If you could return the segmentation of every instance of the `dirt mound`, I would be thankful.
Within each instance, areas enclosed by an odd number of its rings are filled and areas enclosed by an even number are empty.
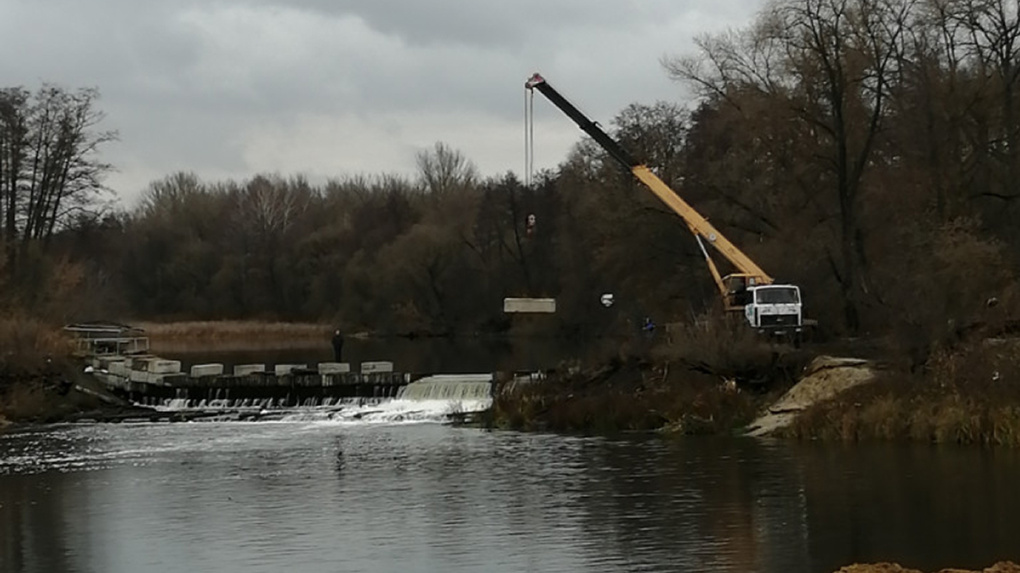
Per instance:
[[[748,434],[754,436],[763,436],[790,424],[799,412],[818,402],[829,399],[852,387],[872,381],[874,377],[874,367],[869,361],[860,359],[818,356],[805,369],[800,381],[777,401],[769,407],[767,413],[751,424]]]
[[[878,563],[874,564],[855,564],[841,568],[835,573],[924,573],[918,570],[906,568],[894,563]],[[1020,573],[1020,566],[1010,561],[1004,561],[995,564],[988,568],[979,571],[950,568],[941,570],[936,573]]]
[[[865,360],[824,356],[820,356],[812,361],[806,369],[800,382],[793,387],[768,409],[770,413],[776,414],[785,412],[802,410],[811,405],[820,401],[831,398],[851,387],[871,381],[874,373],[869,363]]]

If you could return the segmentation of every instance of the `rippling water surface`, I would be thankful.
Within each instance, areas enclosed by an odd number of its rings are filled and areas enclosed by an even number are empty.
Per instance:
[[[1020,559],[1020,461],[1014,453],[952,448],[802,445],[734,439],[593,438],[483,431],[422,422],[306,420],[273,422],[62,426],[0,436],[0,572],[123,572],[550,571],[830,571],[859,560],[894,560],[913,567],[986,566],[1001,558]]]

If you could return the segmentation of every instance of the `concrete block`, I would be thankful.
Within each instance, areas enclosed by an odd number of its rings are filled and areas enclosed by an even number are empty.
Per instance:
[[[504,313],[556,313],[556,300],[553,298],[504,298]]]
[[[216,376],[222,375],[224,371],[223,364],[213,363],[201,364],[193,365],[190,370],[190,376],[193,378]]]
[[[233,371],[234,376],[246,376],[251,374],[262,373],[266,372],[266,368],[264,364],[246,364],[242,365],[235,365]]]
[[[131,371],[129,367],[125,361],[120,361],[118,362],[112,362],[108,365],[107,369],[109,373],[119,376],[124,377],[129,377]]]
[[[156,358],[154,355],[148,354],[139,354],[137,355],[128,356],[123,360],[129,369],[133,369],[144,370],[144,364],[149,360]]]
[[[93,357],[92,364],[94,368],[109,370],[110,365],[114,363],[122,363],[126,360],[124,356],[114,355],[108,355],[104,356]]]
[[[151,358],[143,362],[142,368],[135,368],[134,362],[131,369],[137,369],[146,371],[150,373],[159,374],[175,374],[181,372],[181,362],[178,360],[171,360],[159,358]]]
[[[350,363],[326,362],[318,363],[318,374],[331,374],[350,373]]]
[[[361,363],[361,373],[366,374],[370,373],[393,372],[393,363],[388,361],[374,361],[372,362],[365,362]]]
[[[292,370],[297,369],[302,370],[307,369],[307,364],[279,364],[275,366],[274,372],[277,376],[288,375],[292,373]]]
[[[130,370],[130,381],[135,382],[149,384],[163,384],[165,374],[138,370]]]
[[[106,384],[119,389],[128,390],[130,389],[130,385],[131,383],[124,378],[117,376],[110,375],[106,375],[103,379]]]

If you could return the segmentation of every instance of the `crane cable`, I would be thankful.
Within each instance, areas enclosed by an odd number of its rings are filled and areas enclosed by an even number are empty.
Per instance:
[[[534,139],[533,110],[534,94],[533,90],[525,88],[524,127],[525,149],[524,184],[526,188],[530,188],[532,181],[532,175],[534,167]]]

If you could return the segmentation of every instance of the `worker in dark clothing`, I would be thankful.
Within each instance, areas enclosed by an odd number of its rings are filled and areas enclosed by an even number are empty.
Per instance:
[[[334,357],[336,362],[341,362],[341,357],[344,340],[341,332],[338,328],[334,334],[332,338],[332,345],[334,352]]]
[[[655,324],[650,317],[645,317],[643,322],[642,329],[646,337],[651,338],[654,336],[655,330]]]

